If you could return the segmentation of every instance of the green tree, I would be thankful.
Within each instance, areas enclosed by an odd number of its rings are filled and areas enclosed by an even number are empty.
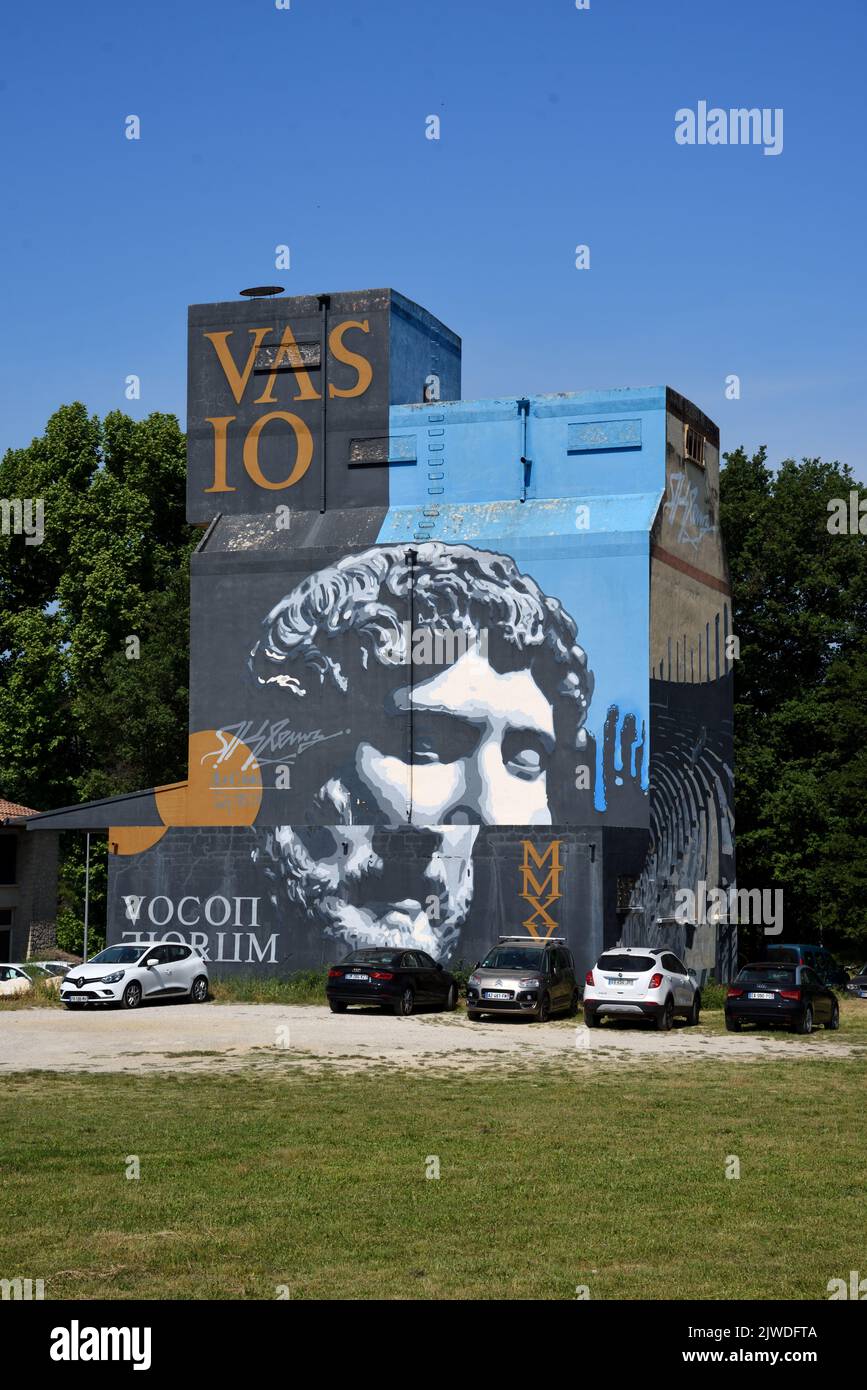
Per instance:
[[[819,939],[849,955],[867,954],[867,813],[862,790],[867,780],[867,756],[861,731],[867,702],[867,536],[830,534],[828,502],[859,488],[847,466],[815,459],[786,460],[775,473],[768,467],[764,448],[749,458],[742,448],[728,455],[721,477],[721,524],[727,547],[733,588],[733,626],[742,646],[734,667],[736,776],[735,781],[738,878],[741,885],[784,888],[785,939]]]
[[[137,422],[117,411],[100,420],[79,403],[61,407],[27,448],[8,451],[0,463],[0,497],[44,498],[45,534],[41,545],[26,546],[24,536],[0,537],[0,787],[8,798],[43,809],[181,779],[186,775],[188,680],[188,560],[198,533],[185,522],[185,440],[175,417],[157,413]],[[68,835],[63,840],[63,890],[66,927],[82,914],[84,837]],[[93,921],[104,920],[104,844],[94,839]]]

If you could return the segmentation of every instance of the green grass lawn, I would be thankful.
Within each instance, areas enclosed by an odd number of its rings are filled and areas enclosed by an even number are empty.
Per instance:
[[[827,1280],[864,1267],[864,1063],[820,1057],[801,1062],[703,1063],[653,1070],[642,1064],[443,1076],[392,1072],[201,1076],[17,1075],[4,1077],[0,1107],[0,1165],[5,1215],[0,1227],[0,1276],[44,1278],[47,1297],[272,1298],[281,1284],[296,1298],[574,1298],[576,1285],[589,1285],[591,1298],[825,1298]],[[123,1176],[130,1155],[141,1159],[140,1181]],[[727,1156],[740,1158],[741,1178],[725,1179]],[[427,1157],[439,1157],[440,1180],[425,1179]]]
[[[232,978],[213,980],[210,986],[211,998],[220,1003],[326,1004],[325,990],[327,975],[325,971],[310,971],[297,972],[286,978],[249,975],[240,975]]]

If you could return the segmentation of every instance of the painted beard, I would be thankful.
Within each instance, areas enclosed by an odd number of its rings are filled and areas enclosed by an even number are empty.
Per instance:
[[[275,827],[266,834],[261,854],[256,851],[275,887],[272,899],[277,907],[287,902],[321,927],[324,935],[352,947],[419,948],[444,961],[452,953],[471,904],[473,892],[472,852],[479,826],[444,826],[383,831],[380,827],[351,825],[330,827]],[[399,845],[412,853],[394,855],[396,835]]]

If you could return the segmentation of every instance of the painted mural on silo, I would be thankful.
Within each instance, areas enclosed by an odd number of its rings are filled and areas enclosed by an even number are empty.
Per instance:
[[[582,399],[455,403],[391,411],[383,447],[376,452],[360,430],[345,459],[332,460],[332,497],[353,453],[375,459],[390,506],[311,516],[309,509],[222,518],[194,559],[190,722],[198,753],[223,800],[246,800],[245,779],[254,772],[258,787],[254,822],[245,830],[205,829],[200,808],[168,834],[182,837],[187,864],[183,907],[165,875],[154,895],[156,865],[170,862],[165,842],[116,870],[117,890],[125,905],[126,929],[197,931],[224,956],[265,953],[268,963],[319,964],[344,945],[417,945],[444,961],[471,960],[501,931],[566,935],[588,959],[602,944],[603,825],[646,831],[648,820],[648,536],[661,493],[653,488],[651,447],[660,465],[665,397],[640,401],[625,428],[622,392],[612,400]]]
[[[654,868],[696,798],[693,763],[668,776],[667,763],[697,719],[707,750],[718,735],[688,688],[669,735],[660,704],[654,644],[681,620],[651,618],[651,578],[675,522],[683,529],[684,492],[673,493],[670,396],[663,388],[479,401],[438,400],[437,389],[459,382],[459,340],[423,310],[386,290],[261,305],[201,306],[190,314],[190,517],[212,522],[192,562],[189,782],[145,798],[140,827],[112,830],[111,936],[189,940],[220,966],[282,972],[321,965],[358,945],[416,946],[446,963],[472,963],[501,932],[565,936],[582,968],[640,920],[657,925],[671,887]],[[669,548],[685,573],[680,537]]]

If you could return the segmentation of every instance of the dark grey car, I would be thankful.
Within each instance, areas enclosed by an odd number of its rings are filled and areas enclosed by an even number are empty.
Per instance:
[[[848,994],[867,999],[867,963],[847,982],[845,987]]]
[[[503,936],[471,973],[467,988],[467,1013],[470,1020],[477,1021],[485,1014],[525,1015],[544,1022],[554,1013],[574,1014],[578,1009],[579,995],[573,958],[562,937],[538,940],[524,934],[520,936]]]

